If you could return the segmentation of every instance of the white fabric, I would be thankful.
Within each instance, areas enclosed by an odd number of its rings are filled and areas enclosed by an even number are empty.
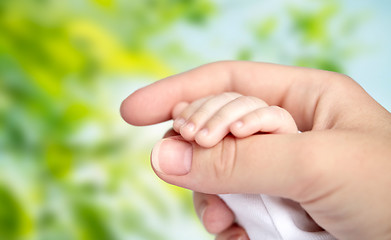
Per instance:
[[[289,200],[265,195],[253,194],[221,194],[220,196],[233,211],[235,213],[237,223],[243,227],[247,232],[251,240],[256,240],[260,239],[265,240],[334,240],[336,239],[327,232],[320,228],[302,208],[299,204]]]

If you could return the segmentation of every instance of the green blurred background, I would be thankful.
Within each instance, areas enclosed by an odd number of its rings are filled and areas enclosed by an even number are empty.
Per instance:
[[[119,116],[119,106],[122,99],[138,88],[159,79],[212,61],[232,59],[262,61],[319,68],[348,74],[354,78],[387,109],[391,110],[391,84],[389,72],[391,57],[391,18],[388,13],[391,6],[389,1],[321,1],[301,0],[291,1],[177,0],[0,0],[0,240],[7,239],[142,239],[213,239],[202,228],[193,211],[190,192],[165,184],[154,175],[149,163],[149,152],[153,145],[164,133],[170,123],[141,128],[129,126]]]

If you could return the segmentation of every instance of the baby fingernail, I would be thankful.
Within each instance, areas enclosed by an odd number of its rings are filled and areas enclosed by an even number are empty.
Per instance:
[[[192,160],[192,145],[185,141],[170,139],[163,139],[155,145],[152,151],[151,160],[153,166],[156,171],[164,173],[168,175],[173,175],[177,176],[186,175],[190,171]]]
[[[198,133],[202,136],[207,136],[209,132],[207,128],[203,128],[205,129],[203,129]]]
[[[195,126],[194,123],[190,122],[191,123],[187,123],[184,127],[189,131],[192,132],[195,130]]]
[[[185,123],[186,122],[184,118],[178,118],[180,119],[176,119],[174,123],[175,126],[179,128],[183,126]]]
[[[242,125],[244,125],[242,121],[238,121],[235,123],[235,127],[240,128],[244,126]]]

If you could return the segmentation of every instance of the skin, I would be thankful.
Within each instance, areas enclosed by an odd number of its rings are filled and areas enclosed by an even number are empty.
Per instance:
[[[229,209],[217,201],[211,203],[217,193],[260,193],[288,198],[300,203],[319,225],[339,239],[391,239],[391,191],[389,191],[391,184],[391,114],[370,97],[357,83],[345,75],[319,70],[251,62],[219,62],[202,66],[187,72],[164,79],[137,91],[125,99],[121,107],[121,114],[126,121],[135,125],[147,125],[169,120],[175,105],[181,102],[191,102],[197,99],[226,92],[235,92],[245,95],[254,96],[264,100],[270,105],[277,105],[287,110],[293,117],[302,134],[276,134],[256,135],[241,139],[228,136],[212,148],[204,148],[195,143],[191,143],[190,147],[192,151],[190,168],[180,174],[169,174],[155,170],[156,174],[166,182],[202,193],[195,196],[195,205],[198,212],[202,211],[206,230],[211,228],[209,220],[221,218],[222,224],[213,230],[219,239],[227,239],[231,236],[245,236],[243,230],[234,225],[229,216]],[[168,139],[152,157],[152,162],[164,163],[171,160],[167,151],[178,145],[178,139]],[[178,154],[171,157],[177,160],[183,155]],[[186,144],[182,144],[183,149],[187,148]]]
[[[177,104],[174,108],[172,114],[174,120],[173,125],[173,130],[187,141],[194,141],[202,147],[210,148],[214,146],[218,143],[229,133],[238,138],[244,138],[260,132],[264,133],[283,134],[289,133],[294,134],[298,133],[297,127],[292,117],[286,110],[276,106],[268,106],[267,103],[255,97],[247,96],[232,92],[226,92],[215,96],[209,96],[195,101],[191,103],[183,102]],[[194,195],[194,201],[198,203],[203,210],[198,214],[201,221],[208,223],[205,228],[211,233],[220,233],[217,239],[225,239],[229,238],[240,239],[248,239],[247,234],[238,226],[233,224],[234,216],[223,201],[214,195],[200,195]],[[205,211],[206,202],[210,205],[217,205],[210,211]],[[222,233],[220,229],[225,229],[227,222],[231,227]],[[209,201],[202,201],[204,197],[209,199]],[[170,135],[175,136],[175,132]],[[201,197],[201,201],[197,197]]]
[[[175,106],[172,115],[175,120],[173,123],[173,129],[187,141],[194,141],[199,145],[203,147],[209,148],[214,146],[222,140],[228,133],[232,133],[234,137],[242,138],[247,137],[259,132],[268,133],[298,133],[297,127],[292,117],[286,110],[276,106],[268,106],[267,103],[255,97],[247,96],[231,92],[199,99],[191,103],[181,102]]]

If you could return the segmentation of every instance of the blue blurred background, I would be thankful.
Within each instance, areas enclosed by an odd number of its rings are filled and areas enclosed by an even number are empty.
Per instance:
[[[385,0],[370,1],[302,0],[263,1],[257,0],[146,0],[140,1],[118,0],[0,0],[0,240],[5,239],[143,239],[213,239],[202,228],[193,210],[190,192],[165,184],[154,175],[149,165],[149,152],[153,145],[163,134],[170,123],[141,128],[129,126],[120,118],[119,107],[122,100],[136,89],[159,79],[212,61],[223,60],[250,60],[311,67],[341,72],[350,75],[387,109],[391,110],[391,79],[389,71],[391,60],[391,27],[390,2]]]

